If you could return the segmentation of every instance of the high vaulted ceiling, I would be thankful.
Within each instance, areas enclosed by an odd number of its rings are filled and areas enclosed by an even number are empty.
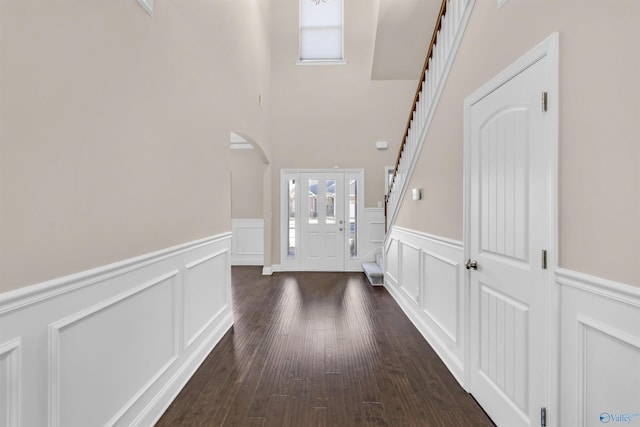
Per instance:
[[[371,77],[374,80],[417,80],[420,76],[429,44],[441,4],[441,0],[379,0],[380,5],[378,17]]]

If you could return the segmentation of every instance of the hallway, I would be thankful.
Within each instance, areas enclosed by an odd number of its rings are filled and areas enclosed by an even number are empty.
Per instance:
[[[253,425],[280,426],[493,426],[476,403],[459,385],[385,289],[370,287],[362,273],[280,273],[262,277],[260,267],[232,267],[234,325],[204,362],[156,425],[161,426],[248,426]]]

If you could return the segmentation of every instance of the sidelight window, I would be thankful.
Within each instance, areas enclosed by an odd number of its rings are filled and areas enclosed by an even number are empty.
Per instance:
[[[295,213],[296,197],[296,183],[295,179],[289,179],[287,184],[288,194],[288,214],[287,216],[288,220],[287,237],[288,247],[287,256],[290,258],[295,258],[296,252],[296,236],[295,232],[296,226],[296,217]]]
[[[348,232],[349,240],[350,256],[353,258],[357,257],[357,210],[357,201],[358,193],[357,189],[358,185],[358,181],[354,179],[349,179],[349,212],[348,219],[349,227]]]

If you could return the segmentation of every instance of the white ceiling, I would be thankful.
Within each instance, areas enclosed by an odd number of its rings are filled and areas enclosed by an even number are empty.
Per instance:
[[[372,70],[372,80],[417,80],[420,76],[439,10],[441,6],[441,0],[379,0],[380,4],[377,25]]]

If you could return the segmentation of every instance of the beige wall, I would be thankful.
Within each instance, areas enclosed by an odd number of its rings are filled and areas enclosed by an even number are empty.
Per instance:
[[[264,165],[262,160],[258,153],[254,150],[231,150],[230,158],[231,182],[231,217],[235,219],[248,219],[263,218],[263,185]]]
[[[510,1],[501,9],[497,9],[495,1],[477,0],[459,52],[409,187],[423,187],[425,196],[422,202],[404,201],[397,221],[398,225],[462,241],[463,217],[463,157],[463,100],[478,88],[553,32],[560,32],[560,82],[559,223],[560,265],[566,268],[634,285],[640,285],[640,265],[637,261],[640,244],[640,102],[640,57],[637,53],[640,45],[640,3],[634,0],[600,1]]]
[[[364,167],[366,172],[366,206],[375,206],[383,197],[383,166],[393,164],[416,82],[370,81],[377,2],[346,0],[346,67],[296,67],[298,47],[298,0],[223,0],[211,2],[157,0],[153,19],[134,2],[3,0],[2,4],[1,159],[0,292],[54,278],[228,230],[231,206],[228,139],[230,130],[247,136],[260,145],[268,160],[279,159],[266,165],[269,180],[264,181],[262,215],[265,219],[266,263],[272,263],[270,249],[279,245],[279,169],[286,168]],[[391,149],[377,152],[374,145],[377,140],[389,140]]]
[[[349,64],[338,66],[297,66],[298,54],[298,0],[273,1],[272,42],[272,149],[272,187],[273,236],[271,249],[274,263],[279,261],[279,191],[280,169],[287,168],[365,168],[365,206],[374,208],[384,195],[384,166],[395,163],[398,147],[417,85],[417,81],[371,81],[371,67],[374,43],[376,2],[367,0],[345,0],[345,58]],[[388,140],[390,147],[387,151],[376,151],[375,142],[379,140]]]
[[[220,85],[228,84],[233,90],[233,99],[220,97],[218,101],[227,102],[232,109],[230,121],[233,131],[250,138],[265,154],[267,159],[271,157],[270,118],[270,106],[272,102],[271,89],[271,47],[269,34],[271,15],[270,2],[263,0],[216,0],[203,3],[227,3],[227,7],[220,19],[228,19],[229,23],[219,26],[215,25],[206,27],[209,34],[201,35],[206,39],[216,39],[215,43],[222,42],[227,43],[231,52],[224,53],[228,58],[222,57],[216,59],[222,67],[229,57],[236,64],[227,80],[215,82]],[[242,103],[238,110],[238,102]],[[260,96],[260,106],[258,100]]]
[[[259,137],[265,133],[266,113],[257,107],[256,92],[265,85],[269,73],[255,63],[262,61],[259,44],[266,38],[261,23],[253,21],[266,11],[260,1],[183,1],[155,0],[156,9],[153,19],[134,1],[77,1],[1,0],[0,5],[0,133],[0,292],[6,291],[230,230],[229,131],[246,129]]]

